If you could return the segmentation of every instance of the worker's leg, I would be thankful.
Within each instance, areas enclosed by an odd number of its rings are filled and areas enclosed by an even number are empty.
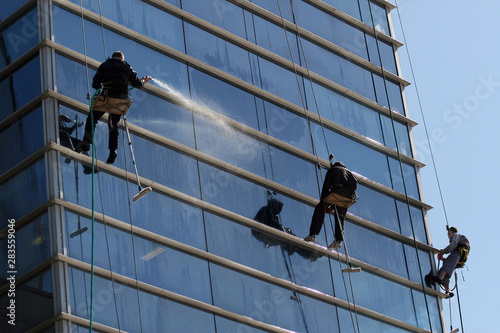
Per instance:
[[[336,211],[337,210],[334,214],[335,218],[335,240],[339,242],[344,240],[343,237],[343,232],[345,223],[344,223],[346,212],[347,214],[347,208],[340,207],[336,207]]]
[[[85,130],[84,136],[82,141],[78,144],[77,149],[77,151],[89,151],[90,149],[90,145],[92,142],[92,125],[95,130],[95,127],[101,117],[103,116],[104,112],[97,111],[93,111],[93,125],[92,122],[92,118],[91,113],[89,113],[86,121]]]
[[[329,204],[323,201],[320,201],[316,206],[312,217],[309,234],[312,235],[317,235],[319,234],[324,223],[325,214],[325,210],[328,208]]]
[[[109,137],[108,147],[110,151],[107,161],[107,163],[112,164],[113,164],[115,160],[117,155],[116,151],[118,148],[118,136],[119,138],[118,123],[121,119],[121,115],[115,114],[110,114],[108,119]]]

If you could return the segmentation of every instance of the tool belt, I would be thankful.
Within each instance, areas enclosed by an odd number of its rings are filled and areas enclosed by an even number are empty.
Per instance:
[[[96,111],[106,112],[114,114],[125,115],[132,104],[132,100],[110,97],[107,92],[108,89],[103,89],[103,92],[95,97],[93,101],[92,108],[95,112]]]
[[[354,204],[355,204],[358,198],[358,196],[354,193],[353,193],[351,198],[346,197],[332,192],[324,199],[322,200],[330,204],[334,205],[338,207],[348,208]]]
[[[462,244],[458,246],[458,250],[460,251],[460,257],[458,263],[457,262],[456,268],[463,268],[468,258],[468,255],[470,250],[470,246],[464,245]]]

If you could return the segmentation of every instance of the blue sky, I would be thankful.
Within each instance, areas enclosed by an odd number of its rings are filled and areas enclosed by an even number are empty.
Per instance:
[[[426,137],[420,108],[415,91],[417,87],[430,139],[449,224],[458,227],[459,232],[467,236],[471,243],[471,253],[466,268],[459,270],[459,290],[465,332],[498,332],[496,316],[500,307],[500,292],[494,281],[498,280],[499,264],[492,258],[498,249],[497,214],[500,179],[498,172],[500,132],[497,127],[500,122],[500,41],[500,2],[491,0],[472,2],[460,0],[452,2],[398,0],[399,12],[392,10],[392,15],[396,39],[404,42],[400,26],[400,17],[406,38],[406,45],[399,49],[403,77],[413,84],[406,89],[410,117],[420,123],[413,132],[417,148],[417,158],[427,165],[421,172],[425,201],[435,208],[428,213],[433,245],[438,248],[444,248],[448,242],[445,229],[446,222]],[[454,328],[461,327],[456,296],[451,303]],[[449,329],[449,301],[443,303]],[[406,48],[408,48],[415,77],[411,74]]]

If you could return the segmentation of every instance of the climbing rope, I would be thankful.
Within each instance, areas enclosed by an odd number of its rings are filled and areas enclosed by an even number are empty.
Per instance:
[[[278,7],[282,24],[290,55],[296,79],[300,94],[302,104],[304,111],[304,117],[306,118],[310,134],[312,144],[313,152],[316,158],[317,165],[320,166],[319,158],[313,134],[312,132],[311,121],[307,113],[305,99],[303,95],[299,78],[297,67],[293,55],[290,42],[288,38],[284,16],[281,7],[280,0],[277,0]],[[318,112],[318,118],[329,157],[331,154],[326,136],[319,106],[317,100],[313,84],[312,83],[312,77],[310,72],[304,47],[301,40],[300,31],[293,7],[292,0],[290,0],[290,6],[298,38],[304,58],[307,73],[313,94],[313,98]],[[348,302],[348,306],[352,321],[353,321],[353,327],[357,326],[359,332],[359,326],[357,312],[354,305],[355,313],[355,318],[357,325],[355,325],[352,315],[352,311],[350,306],[350,302],[344,277],[343,276],[344,287],[346,290],[346,294]],[[324,179],[320,168],[319,175],[317,170],[316,175],[318,191],[321,195],[321,188],[320,179]],[[351,278],[349,279],[351,292],[354,302],[354,292]],[[334,290],[333,276],[331,272],[332,286]],[[332,224],[331,217],[329,214],[330,224]],[[329,265],[331,270],[331,264],[329,260]],[[339,264],[340,262],[340,255],[339,257]],[[345,239],[344,241],[344,247],[345,245]]]
[[[377,52],[380,63],[380,65],[388,107],[391,120],[393,134],[396,145],[396,149],[401,175],[402,181],[410,223],[412,231],[413,239],[419,271],[421,283],[425,301],[430,331],[432,331],[432,324],[427,295],[425,288],[424,281],[416,237],[411,211],[408,193],[404,175],[403,164],[396,131],[394,123],[395,121],[391,105],[388,91],[387,82],[380,49],[378,36],[373,15],[371,1],[368,1],[370,16],[377,48]]]
[[[424,113],[422,104],[415,74],[404,29],[402,22],[398,1],[395,1],[399,22],[409,64],[411,73],[412,79],[414,83],[417,100],[424,128],[429,150],[437,185],[441,203],[446,223],[446,229],[448,230],[449,226],[449,222],[446,207],[439,177],[436,164],[432,147],[430,143],[430,138],[425,115]],[[464,332],[462,318],[461,305],[458,293],[458,283],[457,274],[455,271],[455,287],[453,287],[457,289],[457,300],[459,311],[462,332]],[[451,321],[451,311],[450,313],[450,323]]]

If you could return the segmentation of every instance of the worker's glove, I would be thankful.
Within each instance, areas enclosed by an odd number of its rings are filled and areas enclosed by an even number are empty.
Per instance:
[[[141,79],[141,80],[143,83],[144,84],[148,83],[149,80],[152,80],[152,77],[150,76],[146,76]]]

